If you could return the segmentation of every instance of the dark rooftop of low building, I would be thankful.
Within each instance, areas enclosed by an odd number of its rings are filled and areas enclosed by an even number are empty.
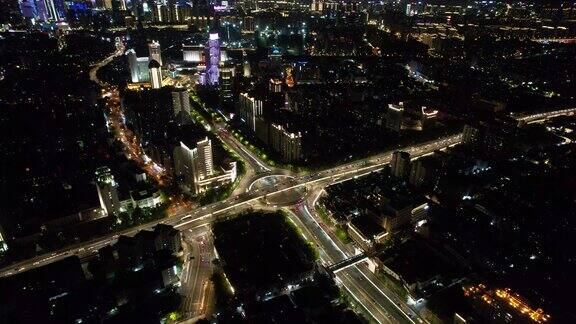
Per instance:
[[[386,230],[373,218],[365,214],[361,214],[351,220],[350,224],[359,231],[362,236],[370,240],[376,236],[386,233]]]

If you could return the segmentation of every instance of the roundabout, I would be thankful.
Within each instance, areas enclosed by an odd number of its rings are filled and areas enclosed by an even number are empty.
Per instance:
[[[285,190],[271,194],[266,195],[259,200],[264,204],[276,207],[293,205],[301,202],[308,192],[307,188],[303,187],[297,187],[297,188]],[[286,185],[292,184],[296,185],[298,182],[293,176],[287,175],[268,175],[259,178],[253,181],[248,188],[246,192],[257,192],[259,191],[277,187],[281,184]]]

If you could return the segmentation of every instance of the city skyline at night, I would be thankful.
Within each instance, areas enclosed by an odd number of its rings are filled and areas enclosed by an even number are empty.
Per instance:
[[[576,211],[576,85],[576,4],[572,1],[503,1],[441,0],[418,1],[320,0],[201,0],[187,1],[95,0],[4,0],[0,14],[0,137],[2,205],[0,209],[0,295],[0,323],[573,323],[575,317],[569,293],[574,290]]]

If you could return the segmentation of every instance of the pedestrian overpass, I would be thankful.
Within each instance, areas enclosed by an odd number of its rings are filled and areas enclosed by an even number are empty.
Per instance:
[[[346,268],[367,260],[369,256],[366,252],[363,252],[333,264],[327,267],[327,270],[333,273],[335,273]]]

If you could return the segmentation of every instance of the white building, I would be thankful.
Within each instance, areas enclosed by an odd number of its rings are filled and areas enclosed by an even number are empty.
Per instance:
[[[160,89],[162,86],[162,70],[160,64],[155,60],[151,60],[149,64],[150,82],[152,86],[153,89]]]
[[[114,177],[108,167],[101,167],[96,170],[96,183],[98,195],[101,207],[105,214],[108,215],[117,213],[120,209],[121,205],[118,196],[118,186],[114,179]]]
[[[131,200],[133,208],[152,208],[162,203],[161,191],[151,188],[142,188],[144,189],[135,190],[130,193]]]
[[[174,150],[175,175],[183,177],[185,185],[196,194],[201,193],[207,190],[221,186],[235,181],[237,176],[236,162],[230,163],[229,168],[215,171],[213,160],[211,139],[206,138],[195,143],[196,147],[191,148],[192,144],[188,143],[188,145],[182,142]]]
[[[205,47],[202,45],[183,45],[182,47],[183,55],[183,59],[185,62],[198,63],[204,62],[204,55]]]
[[[183,111],[187,114],[189,114],[191,109],[190,104],[190,100],[189,95],[187,89],[183,88],[176,88],[172,93],[172,100],[174,113],[175,117],[177,115],[182,111]]]
[[[160,43],[156,41],[152,41],[152,42],[148,44],[149,54],[150,61],[151,60],[155,60],[162,66],[161,48]]]
[[[251,66],[249,62],[247,61],[246,60],[243,64],[243,76],[246,78],[250,78],[251,76]]]

